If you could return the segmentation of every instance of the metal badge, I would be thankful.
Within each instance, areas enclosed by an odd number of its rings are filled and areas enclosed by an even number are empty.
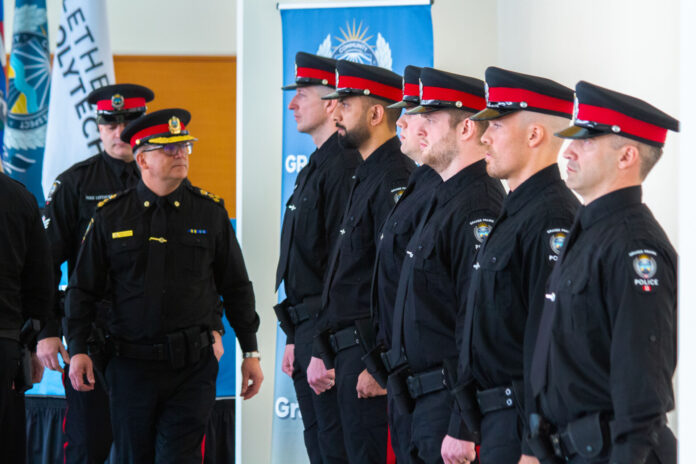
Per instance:
[[[170,133],[175,135],[180,134],[181,130],[181,123],[178,117],[174,116],[173,116],[169,119],[168,124]]]
[[[621,130],[620,126],[616,125],[613,125],[611,128],[612,132],[617,133],[621,132]]]
[[[119,94],[115,94],[111,97],[111,101],[112,107],[116,110],[121,110],[124,106],[125,101],[123,96]]]

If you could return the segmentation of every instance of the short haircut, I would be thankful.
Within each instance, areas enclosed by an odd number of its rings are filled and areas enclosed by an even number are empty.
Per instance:
[[[663,152],[663,148],[650,145],[630,139],[626,137],[615,135],[612,139],[612,148],[617,150],[627,144],[634,145],[638,150],[640,161],[640,166],[639,173],[641,181],[645,179],[649,173],[662,156]]]
[[[381,99],[369,96],[364,97],[365,107],[375,105],[379,105],[384,107],[385,116],[387,124],[389,128],[395,130],[396,128],[396,123],[399,118],[401,114],[401,108],[387,108],[388,103]]]
[[[451,128],[456,128],[461,122],[474,115],[475,113],[464,110],[456,109],[449,108],[444,110],[449,114],[450,118],[449,120]],[[483,144],[480,140],[483,134],[486,130],[488,128],[489,122],[487,119],[482,121],[473,121],[475,125],[476,129],[476,137],[479,144]]]

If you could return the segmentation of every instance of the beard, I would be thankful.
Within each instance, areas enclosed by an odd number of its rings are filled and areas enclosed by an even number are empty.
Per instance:
[[[358,149],[363,143],[369,139],[370,134],[367,126],[365,125],[357,127],[349,131],[343,126],[337,124],[337,127],[342,128],[345,132],[344,136],[338,133],[338,141],[341,147],[347,149]]]
[[[456,158],[458,154],[456,142],[454,134],[449,134],[447,137],[442,139],[428,149],[422,152],[421,158],[423,163],[428,165],[437,172],[443,172],[452,162]]]

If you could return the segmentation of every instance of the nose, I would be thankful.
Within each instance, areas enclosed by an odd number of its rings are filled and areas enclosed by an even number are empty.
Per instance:
[[[398,124],[396,125],[402,129],[405,129],[407,126],[408,125],[407,120],[405,116],[405,113],[402,113],[400,117],[398,119],[396,124]]]
[[[291,100],[288,107],[289,110],[296,110],[298,107],[296,103],[296,96],[294,96]]]
[[[565,151],[564,151],[562,155],[564,159],[568,160],[577,159],[577,151],[576,149],[579,142],[578,140],[573,140],[567,147]]]
[[[115,135],[117,139],[120,139],[121,134],[125,128],[126,127],[126,123],[125,122],[123,123],[119,123],[116,127],[114,131],[114,135]]]
[[[489,132],[489,128],[487,128],[482,135],[480,140],[482,141],[480,142],[486,145],[490,145],[491,143],[490,135]]]

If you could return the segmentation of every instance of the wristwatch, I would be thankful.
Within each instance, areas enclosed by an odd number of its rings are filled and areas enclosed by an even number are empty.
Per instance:
[[[258,358],[260,361],[261,356],[259,351],[252,351],[248,352],[244,352],[243,354],[243,358],[245,359],[250,358]]]

